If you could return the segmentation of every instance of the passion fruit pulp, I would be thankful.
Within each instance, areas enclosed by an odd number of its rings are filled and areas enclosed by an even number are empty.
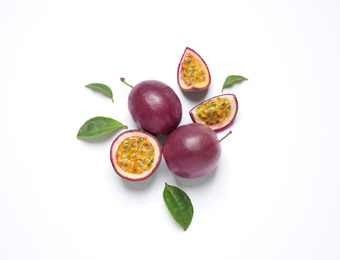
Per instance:
[[[158,167],[161,161],[162,154],[160,145],[157,139],[149,133],[139,130],[130,130],[119,135],[112,143],[110,151],[110,157],[112,165],[116,173],[123,178],[134,181],[144,180],[152,175]]]
[[[187,47],[184,52],[181,58],[178,68],[177,77],[178,83],[180,87],[183,91],[201,91],[207,89],[211,82],[211,78],[210,73],[208,67],[205,62],[200,55],[193,50]]]
[[[208,127],[202,124],[192,123],[193,124],[183,125],[174,130],[166,139],[163,146],[163,155],[167,165],[171,172],[181,177],[190,179],[202,177],[202,176],[206,175],[215,169],[221,156],[221,146],[220,141],[214,131]]]
[[[212,130],[217,131],[224,129],[230,125],[234,120],[237,114],[238,110],[238,102],[236,96],[232,94],[224,94],[217,96],[213,97],[203,102],[191,109],[189,113],[194,123],[198,123],[206,125],[212,129]]]
[[[181,121],[182,115],[182,107],[181,102],[174,90],[163,82],[155,80],[147,80],[139,83],[133,87],[125,82],[125,78],[120,78],[124,83],[132,87],[128,100],[128,109],[134,121],[139,128],[155,135],[164,135],[168,134],[178,126]]]

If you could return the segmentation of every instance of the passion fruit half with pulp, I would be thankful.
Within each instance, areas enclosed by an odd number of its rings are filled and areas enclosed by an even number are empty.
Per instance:
[[[110,157],[112,165],[116,173],[123,178],[133,181],[138,181],[146,179],[152,175],[158,167],[161,161],[162,154],[160,145],[157,139],[149,133],[139,130],[130,130],[119,135],[112,143],[110,151]]]
[[[201,91],[207,89],[211,82],[211,78],[210,73],[208,67],[205,62],[200,55],[193,50],[187,47],[184,52],[180,61],[178,68],[177,77],[178,83],[181,89],[188,92]]]
[[[232,94],[223,94],[209,99],[194,107],[189,113],[193,121],[193,122],[203,124],[209,127],[215,131],[221,130],[229,126],[234,120],[237,114],[238,110],[238,102],[236,96]]]

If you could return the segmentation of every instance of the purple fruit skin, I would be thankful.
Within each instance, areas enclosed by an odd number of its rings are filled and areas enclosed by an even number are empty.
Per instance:
[[[221,146],[215,132],[207,126],[196,123],[181,126],[174,130],[167,138],[163,146],[163,156],[170,171],[179,176],[185,178],[197,178],[206,175],[215,169],[221,156]]]
[[[176,128],[181,121],[182,115],[182,106],[180,100],[174,90],[167,85],[157,80],[147,80],[139,83],[133,87],[129,95],[128,102],[128,106],[131,116],[138,127],[155,135],[161,134],[165,135],[168,134]]]

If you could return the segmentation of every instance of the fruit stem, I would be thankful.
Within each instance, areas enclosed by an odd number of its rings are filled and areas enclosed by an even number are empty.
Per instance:
[[[120,80],[127,85],[132,88],[134,87],[132,86],[125,81],[125,78],[121,77]]]
[[[218,141],[220,142],[224,139],[229,135],[232,133],[231,129],[228,133],[229,134],[227,134]]]

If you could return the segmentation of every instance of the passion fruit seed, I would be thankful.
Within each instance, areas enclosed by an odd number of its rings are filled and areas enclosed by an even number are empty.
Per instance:
[[[135,136],[131,136],[124,139],[120,145],[117,151],[117,159],[119,167],[125,172],[130,173],[140,174],[147,170],[151,169],[154,159],[155,155],[155,151],[153,146],[151,142],[142,137]]]
[[[196,113],[199,118],[207,125],[214,125],[219,123],[224,120],[230,115],[231,109],[231,103],[229,99],[227,98],[217,98],[212,100],[211,100],[204,103],[197,107]]]
[[[184,59],[182,69],[182,78],[185,83],[189,86],[201,81],[204,81],[206,76],[201,64],[191,53],[187,53]]]

